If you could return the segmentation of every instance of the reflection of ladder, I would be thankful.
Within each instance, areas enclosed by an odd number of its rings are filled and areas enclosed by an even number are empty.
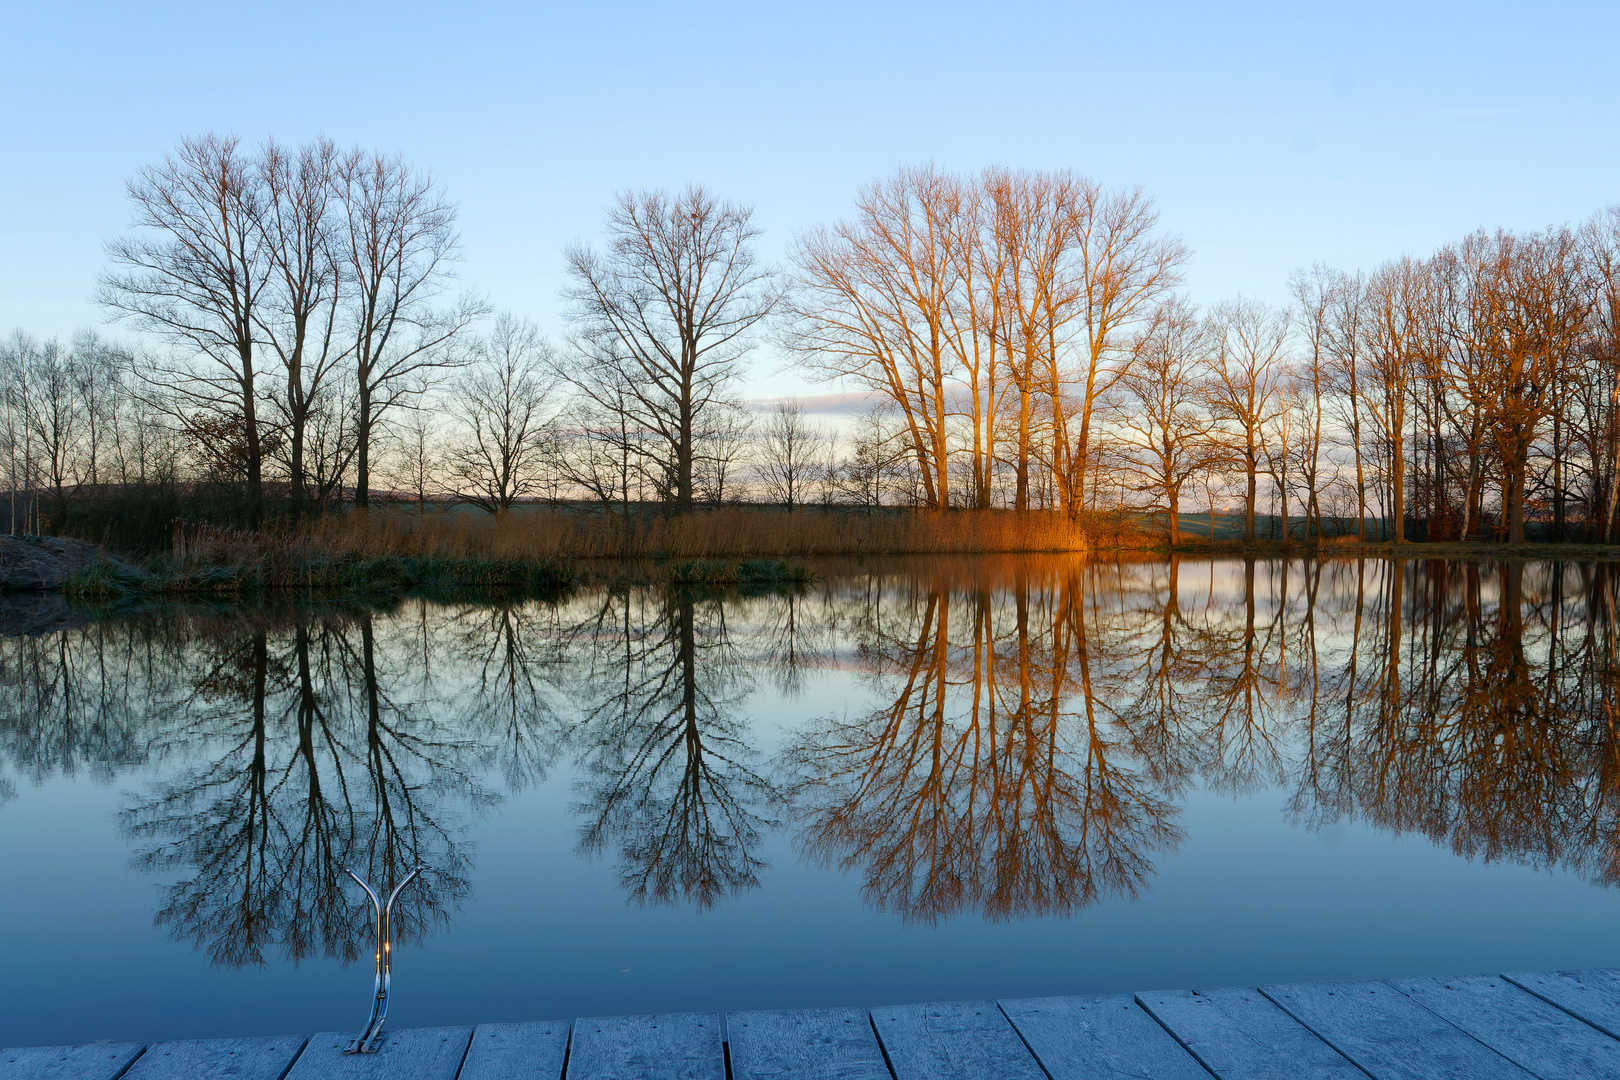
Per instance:
[[[372,902],[376,918],[376,975],[374,995],[370,1016],[365,1027],[343,1053],[347,1054],[376,1052],[386,1016],[391,983],[391,914],[393,905],[400,892],[425,868],[419,864],[394,888],[385,904],[380,903],[378,896],[352,869],[345,868],[347,873],[359,884]]]

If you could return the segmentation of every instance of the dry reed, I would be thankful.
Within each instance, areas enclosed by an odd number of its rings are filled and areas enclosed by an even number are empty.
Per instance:
[[[575,559],[661,559],[788,557],[848,555],[1085,551],[1092,547],[1085,525],[1052,513],[995,511],[928,512],[891,509],[869,515],[860,512],[818,509],[796,511],[729,507],[680,515],[646,514],[632,517],[534,508],[494,517],[461,512],[432,512],[420,517],[412,510],[387,510],[329,516],[307,527],[303,541],[329,551],[404,558]],[[1160,537],[1141,537],[1143,545],[1163,541]]]

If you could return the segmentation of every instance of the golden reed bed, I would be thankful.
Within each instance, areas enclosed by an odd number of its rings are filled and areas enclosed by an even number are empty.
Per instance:
[[[578,558],[728,558],[732,557],[1084,551],[1116,538],[1111,528],[1102,534],[1054,513],[994,511],[887,511],[871,515],[849,511],[814,509],[794,511],[728,507],[679,515],[648,514],[633,518],[546,509],[523,510],[498,518],[462,512],[431,512],[420,517],[410,509],[387,509],[329,517],[306,526],[294,540],[310,547],[375,556],[515,559]],[[1163,538],[1140,537],[1145,545]]]

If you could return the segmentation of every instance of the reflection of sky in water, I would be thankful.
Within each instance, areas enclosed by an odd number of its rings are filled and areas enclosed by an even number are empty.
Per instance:
[[[0,986],[0,1044],[308,1031],[358,1025],[369,991],[363,918],[343,863],[379,878],[418,855],[437,869],[425,891],[409,890],[392,1022],[405,1026],[680,1009],[791,1007],[1620,963],[1609,880],[1620,770],[1603,703],[1613,699],[1611,578],[1533,564],[1518,573],[1409,562],[1397,589],[1387,564],[1277,564],[1203,563],[1168,566],[1090,567],[1063,558],[875,564],[828,578],[798,598],[580,593],[558,606],[439,605],[134,615],[2,644],[6,710],[0,714],[0,918],[6,962]],[[1517,621],[1498,599],[1518,593]]]

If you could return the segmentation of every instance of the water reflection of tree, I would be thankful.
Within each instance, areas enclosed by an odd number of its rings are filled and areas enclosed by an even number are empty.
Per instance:
[[[0,637],[0,756],[22,775],[37,781],[52,775],[74,775],[85,769],[96,779],[107,780],[145,759],[145,703],[150,692],[173,685],[174,670],[167,662],[177,649],[177,637],[185,631],[172,620],[138,617],[114,623],[97,621],[85,627],[45,634]]]
[[[1102,898],[1150,889],[1156,855],[1177,844],[1179,804],[1194,785],[1233,795],[1281,783],[1292,819],[1309,828],[1355,818],[1392,832],[1416,832],[1464,856],[1569,868],[1602,883],[1620,881],[1620,740],[1617,736],[1616,571],[1611,565],[1354,560],[1103,563],[1030,558],[906,564],[828,580],[806,594],[743,597],[648,588],[579,593],[565,603],[402,603],[394,612],[194,609],[122,616],[0,643],[0,776],[117,775],[137,766],[163,777],[124,816],[142,866],[168,876],[161,921],[226,964],[364,952],[365,912],[340,868],[348,862],[372,879],[396,878],[419,857],[435,871],[404,895],[403,934],[424,935],[466,896],[465,820],[493,796],[479,778],[498,770],[511,790],[542,781],[564,752],[574,757],[583,852],[614,852],[624,889],[637,902],[710,904],[761,882],[765,834],[778,823],[782,773],[766,763],[746,698],[760,685],[792,699],[814,664],[859,667],[875,706],[801,726],[780,759],[798,801],[792,815],[804,850],[859,874],[871,902],[923,922],[970,910],[994,919],[1075,911]]]
[[[453,662],[470,682],[455,704],[455,712],[464,718],[468,734],[484,752],[486,762],[499,767],[511,791],[544,782],[566,739],[568,724],[560,713],[570,708],[556,682],[567,660],[564,650],[565,633],[554,604],[509,600],[496,603],[460,605],[449,618],[455,648]],[[424,624],[421,664],[424,671],[430,666],[429,635]]]
[[[623,886],[636,903],[669,903],[685,899],[701,908],[757,885],[765,863],[758,851],[762,833],[774,823],[768,815],[776,793],[747,744],[748,725],[738,706],[746,690],[727,630],[724,602],[717,597],[698,598],[683,588],[654,593],[609,592],[571,631],[587,648],[573,692],[585,708],[576,739],[581,756],[581,850],[590,854],[617,847]]]
[[[1603,882],[1615,883],[1620,822],[1617,807],[1616,669],[1613,600],[1619,580],[1610,564],[1528,566],[1515,560],[1496,567],[1434,561],[1379,566],[1378,607],[1382,626],[1365,635],[1357,621],[1350,662],[1372,672],[1358,681],[1348,679],[1342,735],[1344,767],[1296,794],[1295,808],[1318,822],[1352,812],[1394,832],[1416,831],[1464,856],[1516,861],[1537,867],[1568,866]]]
[[[193,659],[191,692],[173,708],[158,741],[184,748],[196,765],[180,770],[124,812],[127,833],[144,844],[135,857],[137,867],[179,879],[166,887],[157,921],[225,966],[262,963],[273,948],[294,961],[319,954],[348,961],[369,950],[367,904],[347,883],[346,865],[375,882],[397,882],[419,861],[432,871],[402,896],[394,919],[396,940],[409,943],[445,921],[467,893],[467,859],[454,806],[480,802],[484,795],[467,767],[473,748],[434,719],[392,698],[387,688],[395,672],[384,662],[369,611],[297,621],[289,633],[260,626],[210,637]]]
[[[842,623],[843,606],[828,602],[825,596],[814,597],[806,595],[803,590],[796,588],[770,594],[759,599],[764,611],[761,636],[763,644],[761,659],[778,692],[785,698],[796,698],[803,693],[807,664],[815,663],[833,648]]]
[[[1084,574],[1075,569],[1034,585],[1020,575],[1011,588],[1011,610],[985,587],[959,592],[943,579],[926,583],[890,610],[879,598],[858,626],[882,706],[854,719],[827,718],[808,729],[789,753],[801,776],[798,792],[807,853],[862,873],[867,900],[910,919],[928,922],[965,909],[978,909],[993,919],[1078,909],[1109,893],[1136,894],[1152,876],[1151,852],[1173,846],[1179,838],[1172,805],[1159,793],[1128,727],[1107,714],[1098,696]]]

